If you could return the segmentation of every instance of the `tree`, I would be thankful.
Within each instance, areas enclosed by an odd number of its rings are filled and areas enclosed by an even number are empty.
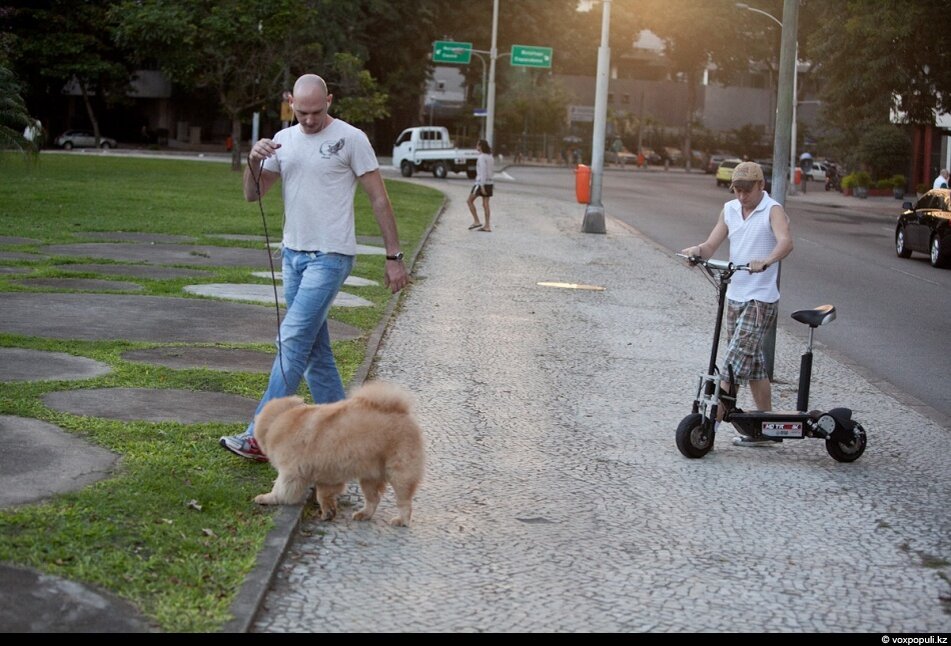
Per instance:
[[[906,171],[910,153],[911,144],[907,132],[900,126],[887,123],[882,123],[871,127],[861,136],[856,150],[858,159],[862,160],[876,179],[885,179],[897,174],[901,174]]]
[[[703,71],[710,62],[715,62],[725,74],[740,68],[748,68],[749,58],[738,45],[743,43],[736,25],[743,23],[738,18],[735,3],[731,0],[707,0],[703,2],[692,0],[643,0],[639,5],[644,13],[647,26],[665,41],[665,52],[674,70],[687,83],[687,109],[684,118],[683,149],[688,171],[691,163],[691,135],[692,125],[696,118],[699,86]]]
[[[23,70],[24,77],[32,80],[32,85],[47,86],[48,92],[58,92],[70,83],[75,83],[80,93],[98,146],[100,134],[96,103],[113,104],[125,101],[133,75],[133,69],[129,52],[114,42],[112,35],[113,24],[110,19],[110,10],[116,2],[77,2],[70,0],[45,0],[12,10],[9,19],[15,39],[7,46],[18,68]]]
[[[347,52],[354,48],[360,52],[361,12],[352,10],[364,2],[344,3],[322,0],[127,0],[114,13],[119,25],[117,33],[120,41],[134,46],[141,58],[154,57],[168,77],[186,87],[213,89],[223,112],[231,119],[233,141],[240,141],[242,123],[251,113],[278,104],[283,93],[301,73],[319,71],[332,91],[344,91],[338,98],[337,113],[361,123],[385,116],[386,94],[380,91],[372,75],[363,69],[361,56]],[[241,168],[241,149],[237,146],[233,149],[232,168]]]
[[[337,80],[335,84],[343,96],[338,100],[334,99],[335,113],[342,119],[356,125],[368,123],[387,116],[387,95],[379,90],[377,82],[363,66],[362,60],[352,54],[338,52],[334,57],[333,69]],[[332,93],[338,89],[331,88]]]
[[[28,142],[22,134],[25,127],[30,123],[31,119],[24,102],[20,95],[20,87],[12,72],[0,62],[0,149],[11,148],[21,151],[35,152],[36,148],[32,142]]]
[[[935,124],[935,112],[951,112],[951,33],[944,18],[951,14],[951,0],[937,0],[929,2],[898,0],[847,0],[842,2],[824,3],[825,15],[820,27],[808,41],[823,84],[820,95],[822,101],[821,114],[824,120],[835,132],[831,140],[842,158],[857,162],[855,145],[871,127],[888,123],[892,113],[908,124]]]
[[[513,73],[507,92],[499,99],[497,107],[497,127],[500,132],[528,134],[539,134],[556,135],[562,133],[570,97],[563,85],[546,74],[528,69]]]

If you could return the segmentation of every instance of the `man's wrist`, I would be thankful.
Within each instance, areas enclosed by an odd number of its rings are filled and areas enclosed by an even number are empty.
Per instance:
[[[386,261],[397,261],[399,262],[403,260],[404,256],[403,252],[399,251],[394,255],[386,255]]]

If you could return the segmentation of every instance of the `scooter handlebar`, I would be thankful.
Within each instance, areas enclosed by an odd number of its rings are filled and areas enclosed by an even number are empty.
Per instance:
[[[678,252],[676,255],[686,259],[692,265],[700,265],[706,268],[716,270],[723,272],[748,271],[751,269],[749,264],[736,265],[728,261],[713,259],[709,259],[705,260],[698,256],[689,256]]]

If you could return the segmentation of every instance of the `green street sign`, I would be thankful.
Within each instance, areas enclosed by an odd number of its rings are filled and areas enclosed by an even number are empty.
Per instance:
[[[435,63],[443,63],[466,64],[470,63],[471,57],[472,44],[464,42],[442,41],[436,41],[434,44],[432,61]]]
[[[526,46],[520,45],[513,45],[511,53],[511,65],[516,66],[520,66],[544,68],[551,68],[553,49],[549,47]]]

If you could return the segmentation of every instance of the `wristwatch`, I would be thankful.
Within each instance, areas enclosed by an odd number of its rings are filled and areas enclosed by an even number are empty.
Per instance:
[[[386,260],[402,261],[404,257],[402,250],[395,255],[388,255],[386,256]]]

